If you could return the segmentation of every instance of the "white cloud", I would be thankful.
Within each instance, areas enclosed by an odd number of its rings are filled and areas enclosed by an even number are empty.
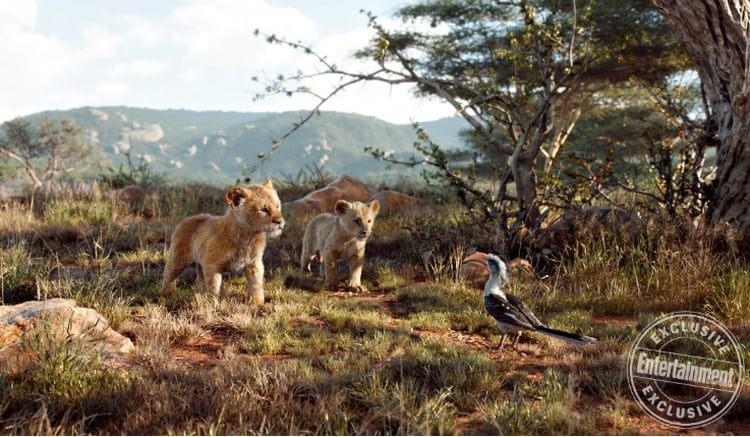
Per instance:
[[[295,7],[273,5],[274,0],[185,0],[171,11],[160,8],[138,9],[140,2],[125,2],[116,8],[108,2],[92,2],[85,14],[73,7],[50,6],[56,0],[27,0],[19,2],[0,0],[0,59],[6,60],[0,71],[0,121],[48,109],[65,109],[78,106],[119,105],[253,111],[280,111],[312,108],[318,100],[300,95],[290,98],[268,98],[254,103],[251,96],[261,90],[249,79],[253,76],[275,77],[279,73],[288,75],[315,66],[314,60],[300,51],[269,43],[253,34],[255,29],[309,45],[338,65],[354,71],[363,68],[350,55],[365,44],[372,33],[364,18],[356,23],[335,24],[337,8],[361,8],[364,0],[342,3],[338,6],[314,6],[310,16],[320,16],[325,9],[325,18],[318,25],[302,11],[310,3],[294,0]],[[422,119],[429,112],[426,106],[416,108],[407,88],[368,84],[353,87],[327,103],[322,109],[363,113],[405,123],[410,114]],[[61,11],[54,21],[68,24],[48,27],[39,11],[47,12],[47,8]],[[322,93],[334,86],[334,82],[320,81],[314,88]],[[355,30],[331,35],[333,28]]]
[[[88,57],[95,58],[106,58],[111,57],[115,54],[115,50],[125,42],[125,37],[112,32],[101,24],[94,24],[83,29],[83,35],[86,39],[86,45],[84,52]]]
[[[182,83],[193,83],[198,82],[205,78],[208,74],[206,70],[202,68],[198,67],[189,67],[179,73],[179,78]]]
[[[110,97],[115,97],[124,96],[128,94],[130,89],[128,85],[121,82],[106,81],[104,82],[100,82],[96,87],[96,92],[99,96]]]
[[[168,66],[166,63],[157,61],[137,60],[129,62],[117,64],[108,70],[108,75],[117,78],[143,78],[156,75],[166,70]]]
[[[319,36],[316,24],[296,8],[270,5],[260,0],[217,0],[209,2],[193,0],[185,6],[176,9],[168,19],[168,23],[174,26],[172,30],[172,41],[186,48],[185,60],[190,66],[198,65],[215,68],[248,69],[252,68],[258,70],[283,65],[298,56],[293,50],[268,44],[263,38],[254,35],[254,31],[259,28],[268,32],[283,30],[286,37],[292,40],[310,40]]]
[[[0,31],[10,28],[27,28],[35,26],[37,22],[38,7],[37,2],[33,0],[19,2],[9,1],[0,1]]]
[[[1,10],[0,17],[4,17],[0,26],[0,59],[5,60],[0,71],[0,93],[3,97],[0,106],[0,121],[24,115],[31,111],[45,109],[36,105],[46,105],[48,110],[50,103],[68,90],[60,89],[60,81],[77,68],[77,56],[68,46],[58,39],[36,32],[28,26],[35,21],[35,17],[27,16],[33,11],[28,11],[21,16],[17,14],[11,23]],[[1,2],[5,5],[12,2]]]
[[[142,17],[132,16],[126,16],[124,19],[126,27],[126,35],[128,38],[148,47],[152,47],[163,41],[165,36],[163,30],[155,25],[153,22]]]

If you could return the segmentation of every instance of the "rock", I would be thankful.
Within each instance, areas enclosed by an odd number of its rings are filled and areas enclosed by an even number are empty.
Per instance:
[[[531,280],[534,278],[535,274],[532,264],[528,260],[521,258],[515,258],[508,263],[509,273],[510,278],[515,278],[525,280]]]
[[[366,202],[372,194],[372,192],[367,185],[355,178],[344,174],[323,188],[311,192],[299,199],[285,203],[281,206],[284,213],[288,213],[301,215],[333,211],[333,207],[336,201],[341,199],[349,201],[355,201]]]
[[[135,348],[131,340],[110,328],[108,323],[96,310],[76,306],[75,300],[55,298],[42,301],[30,301],[11,306],[0,306],[0,367],[11,373],[19,372],[38,361],[40,353],[45,353],[40,348],[48,349],[77,348],[75,353],[90,354],[92,358],[98,357],[106,364],[114,365],[120,362]]]
[[[369,198],[367,202],[374,200],[378,200],[380,204],[380,210],[379,215],[384,216],[408,210],[425,205],[427,203],[422,199],[392,190],[383,190],[376,193]]]
[[[489,269],[487,263],[488,257],[486,253],[480,252],[475,252],[464,259],[460,267],[460,277],[472,288],[484,289],[484,286],[489,276]]]
[[[460,269],[461,278],[472,288],[483,289],[486,282],[489,277],[489,269],[487,263],[488,257],[486,253],[480,252],[476,252],[463,259]],[[534,274],[533,268],[530,262],[521,258],[516,258],[507,263],[508,271],[510,280],[518,279],[527,280],[533,278]]]
[[[130,214],[138,215],[144,211],[144,206],[146,195],[145,189],[139,185],[130,185],[119,189],[110,191],[104,194],[111,202],[119,202],[127,206]]]

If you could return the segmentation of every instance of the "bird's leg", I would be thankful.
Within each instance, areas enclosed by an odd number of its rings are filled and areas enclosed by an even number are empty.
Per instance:
[[[500,340],[498,345],[496,349],[502,349],[503,345],[504,342],[507,336],[507,334],[505,333],[503,333]]]
[[[518,341],[521,335],[521,331],[518,331],[514,339],[511,347],[515,349],[516,344]]]

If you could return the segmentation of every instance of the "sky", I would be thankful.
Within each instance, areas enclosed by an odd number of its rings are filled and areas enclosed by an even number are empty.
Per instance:
[[[84,0],[0,0],[0,122],[46,110],[61,110],[87,106],[107,106],[118,105],[164,109],[214,110],[253,112],[311,109],[317,101],[305,96],[276,96],[254,101],[253,97],[262,88],[250,78],[294,74],[299,68],[308,71],[313,64],[311,58],[296,51],[269,44],[253,35],[254,29],[308,45],[341,67],[356,71],[365,68],[351,56],[354,51],[366,45],[372,34],[361,8],[375,13],[383,24],[397,24],[392,14],[405,0]],[[351,112],[374,116],[393,123],[427,121],[455,114],[451,107],[438,101],[413,98],[410,87],[371,83],[354,86],[325,104],[322,110]],[[331,84],[318,82],[311,85],[324,92]]]

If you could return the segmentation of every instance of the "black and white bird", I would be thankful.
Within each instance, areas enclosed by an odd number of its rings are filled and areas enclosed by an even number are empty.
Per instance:
[[[517,333],[511,347],[514,347],[523,330],[538,332],[581,346],[597,341],[595,338],[567,332],[550,328],[541,322],[526,306],[520,299],[501,290],[508,283],[508,272],[506,264],[496,255],[488,254],[488,264],[490,275],[485,285],[484,292],[484,305],[486,310],[496,321],[502,333],[501,339],[498,348],[502,348],[508,333]]]

